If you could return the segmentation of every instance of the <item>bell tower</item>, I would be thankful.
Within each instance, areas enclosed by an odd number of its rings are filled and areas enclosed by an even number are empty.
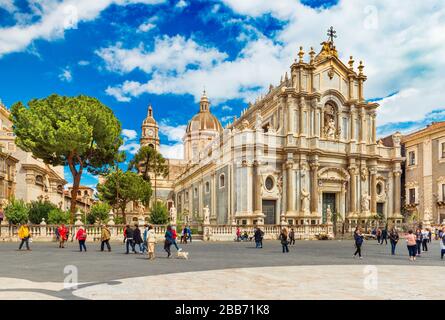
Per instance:
[[[159,151],[159,145],[160,143],[158,131],[159,131],[159,128],[156,121],[153,116],[153,110],[151,105],[149,105],[148,109],[148,113],[142,124],[142,135],[140,141],[141,146],[150,146]]]

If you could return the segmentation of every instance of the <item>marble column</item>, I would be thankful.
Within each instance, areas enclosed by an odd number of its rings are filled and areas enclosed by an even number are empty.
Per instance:
[[[356,196],[356,191],[357,185],[356,187],[357,168],[355,167],[351,167],[349,168],[350,178],[349,186],[350,188],[350,202],[349,209],[350,215],[355,215],[356,213],[356,205],[357,201]]]
[[[310,164],[311,172],[311,213],[314,215],[318,215],[318,172],[319,164],[316,162]]]
[[[401,172],[399,171],[395,171],[393,172],[394,180],[394,204],[393,217],[399,217],[401,214]]]
[[[294,167],[293,161],[288,160],[286,163],[287,175],[287,196],[286,201],[287,209],[287,213],[291,213],[295,211],[295,196],[294,198],[295,193],[294,186],[293,188],[294,182],[294,172],[293,165]]]
[[[377,183],[377,169],[373,167],[374,168],[370,168],[371,182],[371,189],[370,194],[371,192],[371,197],[370,210],[372,214],[376,214],[377,212],[377,187],[376,189]]]
[[[254,210],[255,214],[263,213],[262,212],[262,193],[261,195],[262,189],[262,185],[263,187],[260,171],[260,164],[257,160],[254,163],[254,170],[253,168],[254,176],[254,206]]]

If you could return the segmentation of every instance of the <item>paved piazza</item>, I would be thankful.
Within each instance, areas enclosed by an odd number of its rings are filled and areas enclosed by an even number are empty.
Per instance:
[[[0,299],[168,299],[172,298],[183,299],[444,299],[445,295],[441,287],[445,280],[445,261],[439,260],[439,241],[434,241],[429,251],[412,264],[408,259],[406,247],[403,240],[395,257],[389,256],[390,246],[378,245],[375,241],[367,242],[363,248],[365,259],[352,259],[353,243],[349,240],[337,241],[298,241],[289,254],[282,254],[279,241],[266,241],[264,249],[254,249],[254,243],[239,242],[211,243],[199,241],[182,246],[190,253],[190,260],[166,259],[162,247],[158,246],[158,259],[149,262],[143,255],[125,254],[122,243],[112,243],[113,252],[99,252],[97,243],[88,243],[88,253],[77,252],[77,243],[70,243],[66,249],[58,249],[56,243],[32,243],[32,252],[17,252],[18,243],[0,243]],[[74,290],[64,288],[64,278],[73,274],[64,274],[64,268],[70,265],[77,266],[79,287]]]

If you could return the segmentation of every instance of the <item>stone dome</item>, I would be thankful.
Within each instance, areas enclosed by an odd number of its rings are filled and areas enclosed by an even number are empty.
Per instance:
[[[204,92],[200,102],[200,110],[189,122],[185,133],[189,133],[193,131],[209,130],[214,131],[222,132],[222,127],[218,119],[210,112],[209,107],[209,102],[205,93]]]

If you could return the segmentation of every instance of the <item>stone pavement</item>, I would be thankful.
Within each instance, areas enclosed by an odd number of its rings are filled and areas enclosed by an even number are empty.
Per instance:
[[[352,241],[298,241],[289,254],[282,254],[279,241],[265,241],[265,249],[255,249],[253,243],[216,243],[200,242],[184,245],[184,250],[190,252],[190,260],[167,259],[158,245],[158,259],[149,262],[143,255],[124,254],[122,243],[113,243],[113,252],[98,252],[98,243],[88,243],[89,252],[79,253],[74,242],[65,249],[58,249],[55,243],[32,243],[33,252],[18,252],[16,243],[0,243],[0,299],[169,299],[173,297],[180,299],[381,299],[445,299],[441,286],[445,279],[445,261],[440,260],[438,242],[433,242],[431,250],[423,255],[414,264],[408,260],[406,247],[402,240],[397,256],[389,256],[389,246],[380,246],[373,241],[365,243],[364,250],[365,260],[352,259],[353,247]],[[64,289],[64,268],[68,265],[77,266],[79,289],[75,290]]]

